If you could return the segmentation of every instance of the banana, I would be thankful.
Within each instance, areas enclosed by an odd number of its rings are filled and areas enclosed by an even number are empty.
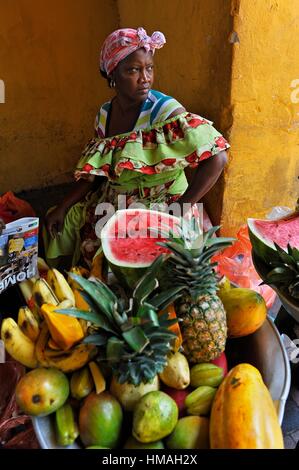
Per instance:
[[[37,259],[37,265],[39,274],[41,274],[45,273],[50,269],[49,267],[43,258],[39,257]]]
[[[35,348],[35,352],[38,363],[38,365],[45,367],[54,367],[66,373],[79,369],[89,362],[96,354],[97,350],[96,346],[88,344],[80,344],[67,351],[50,349],[48,343],[50,339],[50,334],[46,321],[41,326],[41,330]]]
[[[18,312],[18,324],[24,334],[34,342],[36,342],[37,339],[39,335],[40,331],[38,322],[36,318],[27,305],[24,307],[20,307],[20,308]]]
[[[48,346],[47,344],[48,348],[49,348],[55,351],[59,351],[57,350],[61,351],[61,349],[55,342],[51,337],[48,342]]]
[[[64,350],[63,353],[54,357],[50,357],[46,354],[46,359],[50,367],[55,367],[66,373],[74,371],[81,368],[86,364],[96,355],[97,349],[94,345],[86,344],[79,344],[65,354]]]
[[[72,308],[74,306],[71,301],[70,299],[66,299],[62,301],[58,304],[57,308],[58,307],[60,309],[65,309]]]
[[[35,352],[35,345],[32,340],[27,337],[22,331],[18,325],[13,318],[5,318],[2,323],[1,332],[1,338],[3,341],[6,349],[9,354],[17,361],[29,368],[35,368],[37,365],[37,360]]]
[[[41,278],[37,280],[36,280],[35,284],[34,284],[32,292],[34,300],[36,304],[39,308],[45,303],[51,304],[57,306],[59,303],[59,301],[55,294],[45,279]]]
[[[18,284],[20,290],[27,305],[37,319],[37,321],[39,317],[38,310],[33,297],[33,285],[31,279],[26,279]]]
[[[67,281],[63,275],[57,269],[53,268],[48,270],[47,275],[47,280],[49,284],[55,293],[59,301],[61,302],[65,300],[70,300],[72,303],[72,307],[76,306],[75,305],[75,300],[73,292]]]
[[[35,346],[35,353],[37,360],[39,366],[48,367],[49,367],[49,365],[45,352],[46,347],[50,338],[50,335],[48,327],[46,322],[42,322],[40,333]]]
[[[86,279],[88,279],[89,275],[89,271],[85,268],[80,266],[74,266],[70,268],[69,273],[73,273],[83,277]],[[81,289],[77,282],[73,280],[69,275],[67,281],[67,282],[74,292],[74,289]]]

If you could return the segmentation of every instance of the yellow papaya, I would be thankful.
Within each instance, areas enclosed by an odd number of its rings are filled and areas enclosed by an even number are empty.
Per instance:
[[[269,391],[262,379],[260,372],[253,366],[249,364],[243,363],[232,368],[222,382],[215,395],[212,405],[210,420],[210,443],[212,449],[284,449],[283,436],[273,401]]]
[[[178,351],[182,344],[182,337],[180,327],[178,322],[169,327],[169,330],[176,334],[177,336],[174,343],[173,349],[175,352]],[[176,319],[177,317],[175,309],[173,303],[166,308],[160,311],[158,315],[162,315],[164,313],[168,312],[168,320]]]
[[[59,307],[48,304],[43,304],[41,308],[42,315],[46,321],[52,338],[57,345],[63,350],[67,350],[71,348],[74,344],[79,342],[84,338],[84,334],[82,328],[78,319],[70,316],[54,312]]]
[[[232,338],[246,336],[255,332],[265,321],[267,314],[267,307],[264,298],[258,293],[251,289],[245,288],[233,288],[219,295],[223,303],[226,312],[228,333],[228,337]]]

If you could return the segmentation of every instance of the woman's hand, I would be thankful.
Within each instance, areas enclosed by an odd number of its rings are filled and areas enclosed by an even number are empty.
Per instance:
[[[64,207],[63,206],[59,206],[57,207],[47,214],[45,222],[47,230],[52,238],[54,239],[58,235],[59,235],[62,230],[66,213],[66,211]]]
[[[87,194],[93,187],[93,181],[79,180],[67,195],[66,195],[61,204],[54,209],[46,215],[45,222],[46,228],[52,238],[54,238],[59,235],[62,230],[66,213],[72,206],[84,198]]]
[[[1,236],[2,232],[5,228],[5,224],[3,219],[1,217],[0,219],[0,234]]]

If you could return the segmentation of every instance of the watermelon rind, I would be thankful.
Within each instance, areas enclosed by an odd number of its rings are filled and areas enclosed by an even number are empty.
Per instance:
[[[277,257],[277,251],[273,242],[268,239],[264,238],[263,236],[255,226],[255,222],[262,221],[270,224],[274,222],[274,220],[267,220],[262,219],[248,218],[247,221],[249,236],[252,246],[254,253],[262,260],[267,263],[268,263]],[[299,215],[298,211],[287,216],[287,218],[292,218],[296,219]],[[276,223],[277,222],[286,220],[286,218],[275,219]],[[282,248],[286,251],[287,251],[287,248]]]
[[[121,260],[117,260],[115,256],[111,252],[109,235],[114,226],[120,218],[131,214],[136,215],[139,213],[148,213],[166,216],[164,217],[171,220],[176,224],[180,224],[180,219],[165,212],[160,212],[147,209],[136,208],[134,209],[128,209],[118,210],[106,223],[101,232],[101,241],[103,252],[107,260],[111,270],[114,274],[122,286],[133,290],[139,280],[145,273],[146,269],[150,266],[153,260],[150,262],[128,262]],[[130,239],[130,243],[134,251],[134,239]]]

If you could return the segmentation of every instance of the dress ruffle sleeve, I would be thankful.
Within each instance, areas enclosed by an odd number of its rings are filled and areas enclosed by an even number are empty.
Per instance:
[[[170,119],[158,123],[149,128],[138,130],[108,138],[94,138],[86,146],[75,170],[75,179],[85,178],[92,174],[106,177],[111,181],[116,181],[121,175],[124,170],[134,171],[148,175],[163,173],[176,169],[182,169],[189,166],[194,168],[202,161],[220,152],[229,148],[229,144],[223,136],[213,127],[212,122],[198,115],[190,113],[184,113]]]

